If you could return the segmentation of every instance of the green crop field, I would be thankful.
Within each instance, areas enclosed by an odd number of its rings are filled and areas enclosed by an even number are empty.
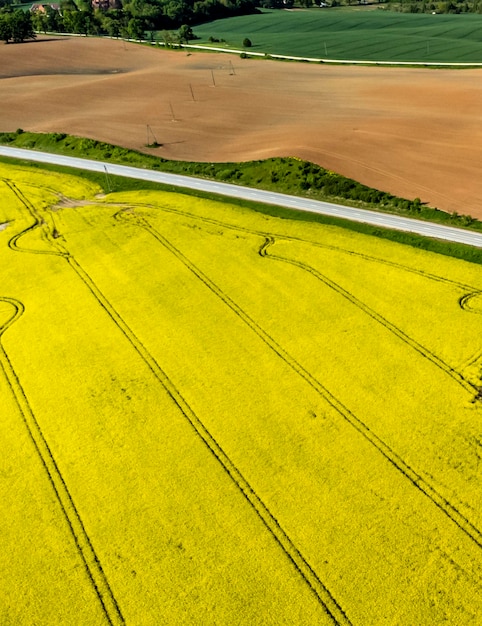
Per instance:
[[[233,204],[164,191],[118,191],[105,195],[97,185],[77,176],[6,163],[0,164],[0,426],[1,551],[4,574],[0,587],[0,624],[53,625],[266,624],[479,624],[482,611],[481,402],[482,334],[482,276],[478,265],[331,226],[264,215]]]
[[[457,15],[403,14],[380,9],[376,10],[313,9],[300,11],[265,11],[261,14],[224,19],[194,27],[194,33],[201,38],[197,43],[208,43],[209,37],[226,40],[225,46],[240,49],[245,38],[249,38],[254,45],[245,51],[325,59],[436,63],[482,63],[482,15],[475,14]]]

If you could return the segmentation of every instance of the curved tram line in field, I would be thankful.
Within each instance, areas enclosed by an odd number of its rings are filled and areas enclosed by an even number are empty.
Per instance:
[[[406,272],[413,273],[429,280],[443,283],[462,290],[465,294],[459,298],[458,302],[462,309],[469,312],[479,313],[479,311],[465,305],[465,301],[481,293],[476,287],[398,263],[324,243],[310,241],[299,237],[275,234],[230,224],[214,219],[196,215],[169,207],[160,207],[144,204],[128,205],[116,213],[115,217],[120,218],[122,214],[136,208],[159,209],[166,212],[180,215],[220,227],[261,237],[264,241],[259,250],[260,256],[275,259],[296,265],[301,269],[310,272],[323,283],[347,299],[423,356],[431,361],[457,382],[466,390],[472,393],[479,393],[479,387],[466,379],[461,371],[445,362],[433,352],[418,342],[394,324],[339,285],[310,266],[297,261],[276,255],[266,253],[268,239],[273,245],[276,241],[288,241],[308,244],[314,247],[325,249],[353,256],[379,264],[383,264]],[[482,348],[459,368],[464,369],[469,365],[478,361],[482,356]]]
[[[481,296],[482,292],[480,289],[471,293],[466,294],[459,299],[459,304],[462,309],[469,312],[477,314],[482,315],[482,303],[480,303],[478,308],[471,305],[471,301],[475,298]]]
[[[453,505],[407,463],[386,443],[381,439],[358,417],[336,397],[317,379],[293,357],[219,287],[166,238],[153,227],[147,220],[131,213],[128,207],[117,212],[114,217],[118,219],[132,222],[145,230],[150,234],[182,263],[213,293],[220,299],[279,357],[327,402],[339,415],[353,427],[367,440],[400,472],[440,510],[466,534],[478,547],[482,548],[482,532],[475,526]],[[265,240],[261,247],[260,252],[266,244],[267,234],[263,233]]]
[[[108,623],[113,626],[124,625],[125,621],[103,569],[71,494],[39,423],[34,414],[25,391],[1,342],[2,334],[23,314],[24,308],[22,303],[10,298],[0,297],[0,302],[8,302],[14,309],[13,315],[0,329],[0,367],[12,392],[26,428],[41,461],[74,541],[88,577],[94,589]],[[44,223],[38,217],[34,208],[20,190],[10,181],[3,181],[16,196],[27,210],[35,223],[12,237],[8,243],[12,250],[30,253],[48,254],[65,257],[65,253],[61,250],[41,251],[18,247],[17,242],[24,235]],[[42,234],[50,241],[45,230]]]
[[[36,254],[62,257],[66,254],[57,245],[54,239],[50,237],[50,232],[44,220],[39,217],[36,210],[23,193],[12,181],[5,179],[0,179],[17,198],[27,211],[33,222],[27,227],[14,235],[9,239],[8,244],[9,248],[16,252],[23,252],[31,254]],[[40,250],[33,248],[20,246],[18,242],[22,238],[40,227],[41,229],[41,239],[47,244],[48,249],[44,250]]]
[[[293,265],[310,274],[325,285],[340,295],[377,322],[422,356],[427,359],[458,383],[467,391],[478,393],[478,387],[465,379],[463,375],[446,363],[434,353],[411,337],[406,333],[362,301],[313,267],[303,262],[276,254],[268,253],[268,249],[275,245],[276,241],[274,237],[267,236],[264,241],[259,250],[259,255],[263,257],[269,258]]]
[[[311,241],[303,238],[284,234],[269,233],[265,231],[258,230],[227,223],[216,219],[198,215],[170,207],[139,203],[127,205],[117,213],[132,210],[138,208],[142,209],[161,210],[167,213],[171,213],[231,230],[254,235],[264,238],[269,237],[274,237],[275,239],[308,244],[315,247],[332,251],[356,257],[379,264],[383,264],[400,270],[418,275],[433,281],[448,284],[464,291],[464,293],[476,291],[482,293],[482,291],[472,285],[453,280],[412,267],[386,259],[372,256],[361,252],[355,251],[325,243]],[[98,206],[105,206],[110,203],[101,202]],[[112,203],[114,207],[119,207],[119,203]],[[94,204],[90,202],[87,204]]]
[[[475,314],[482,315],[482,308],[477,308],[472,306],[471,301],[475,298],[481,299],[482,294],[482,290],[476,290],[471,293],[467,293],[459,298],[459,306],[465,311]],[[461,364],[462,369],[468,368],[477,364],[482,360],[482,349],[478,349],[475,353]],[[480,387],[478,392],[477,399],[482,400],[482,387]]]
[[[105,617],[112,626],[125,623],[106,578],[99,560],[61,472],[42,430],[33,412],[28,399],[12,364],[3,346],[1,339],[6,330],[23,314],[24,308],[20,301],[1,296],[0,301],[11,305],[14,310],[11,318],[0,329],[0,370],[3,374],[14,398],[26,429],[43,466],[74,541],[88,577],[101,604]]]
[[[190,406],[157,361],[97,286],[90,276],[68,251],[64,249],[57,240],[52,240],[49,232],[46,237],[56,248],[56,254],[64,258],[76,273],[104,311],[125,337],[140,357],[202,441],[218,461],[224,470],[248,502],[271,535],[314,594],[323,609],[337,626],[350,626],[351,622],[340,605],[295,545],[274,516]],[[17,196],[38,225],[46,226],[44,221],[39,218],[35,209],[21,191],[9,181],[8,185],[13,187]],[[99,593],[98,588],[91,575],[91,579],[95,586],[105,611],[103,595]],[[111,593],[119,618],[124,623],[122,615]],[[15,235],[13,249],[27,251],[14,246],[19,237]],[[115,624],[110,615],[106,613],[110,623]],[[102,573],[99,561],[95,558]],[[32,229],[30,226],[23,234]]]

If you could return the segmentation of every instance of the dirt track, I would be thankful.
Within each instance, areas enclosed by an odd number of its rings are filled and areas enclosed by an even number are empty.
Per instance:
[[[330,66],[242,59],[232,55],[165,51],[116,41],[79,38],[45,39],[21,45],[0,45],[0,130],[56,131],[85,136],[146,151],[148,124],[162,147],[152,152],[166,158],[201,161],[238,161],[277,156],[295,156],[304,158],[372,186],[402,196],[421,199],[436,207],[482,218],[482,70],[441,70]]]

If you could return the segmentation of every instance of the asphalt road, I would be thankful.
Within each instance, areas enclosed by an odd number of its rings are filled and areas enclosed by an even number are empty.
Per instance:
[[[92,160],[22,149],[0,146],[0,155],[25,160],[47,163],[131,178],[155,182],[237,198],[309,212],[332,216],[385,228],[414,233],[437,239],[466,244],[475,247],[482,248],[482,233],[467,230],[379,212],[354,208],[336,204],[235,185],[196,178]]]

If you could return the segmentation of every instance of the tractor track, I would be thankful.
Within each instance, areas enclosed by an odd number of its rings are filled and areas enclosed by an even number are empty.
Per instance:
[[[154,357],[99,289],[89,275],[73,258],[69,256],[68,261],[87,287],[102,308],[127,339],[184,417],[192,427],[196,434],[208,448],[221,465],[223,469],[246,499],[262,522],[315,595],[335,624],[347,625],[351,623],[344,611],[289,537],[280,524],[242,474],[201,420],[192,409],[173,382]]]
[[[311,266],[298,261],[277,255],[263,253],[271,246],[265,244],[269,240],[273,246],[274,240],[304,243],[318,248],[325,249],[361,258],[368,261],[393,267],[400,270],[415,274],[432,281],[449,285],[465,292],[458,300],[459,307],[470,313],[481,313],[468,305],[469,300],[482,292],[473,286],[453,280],[401,264],[331,245],[307,240],[294,236],[271,234],[265,232],[233,225],[211,218],[206,218],[168,207],[158,207],[163,211],[188,217],[220,227],[261,237],[266,241],[257,252],[263,257],[276,259],[296,266],[310,273],[330,288],[334,290],[399,338],[407,345],[426,358],[470,393],[480,396],[480,387],[466,379],[462,371],[482,358],[482,348],[456,368],[447,363],[435,353],[413,338],[383,316],[334,281],[323,275]],[[138,208],[157,209],[152,205],[141,205],[128,205],[116,212],[114,218],[119,219],[133,209]]]
[[[85,269],[78,263],[76,259],[57,242],[47,235],[48,240],[57,248],[55,253],[66,260],[106,314],[128,341],[143,361],[198,436],[217,460],[252,508],[295,569],[314,594],[324,611],[337,626],[349,626],[351,622],[345,612],[329,590],[284,530],[279,522],[264,503],[187,402],[164,370],[111,303],[107,299]],[[41,223],[35,211],[26,198],[19,192],[22,201],[39,225]]]
[[[470,305],[470,301],[474,298],[481,295],[482,291],[478,290],[471,293],[466,294],[459,298],[459,304],[462,309],[470,312],[475,314],[482,315],[482,309],[478,309],[474,308]]]
[[[423,357],[427,359],[462,387],[463,389],[472,393],[478,393],[479,389],[476,385],[465,379],[463,375],[441,359],[434,353],[411,337],[402,330],[341,286],[311,266],[297,260],[271,253],[268,254],[268,249],[276,243],[275,237],[266,237],[264,242],[259,249],[259,255],[265,258],[269,258],[295,266],[308,273],[347,300],[390,332]]]
[[[353,427],[383,455],[390,464],[405,477],[480,548],[482,548],[482,532],[475,526],[453,505],[407,463],[386,443],[373,432],[368,426],[337,398],[318,380],[279,344],[254,320],[178,249],[146,220],[130,214],[137,225],[149,233],[172,254],[213,293],[220,299],[274,352],[333,408],[339,415]],[[116,213],[114,217],[128,221],[125,208]],[[266,234],[265,241],[261,247],[266,245]]]
[[[107,621],[113,626],[125,623],[120,612],[102,568],[100,562],[69,490],[40,425],[32,409],[24,389],[18,377],[10,359],[3,346],[2,339],[4,333],[11,325],[23,315],[24,307],[20,301],[2,296],[0,302],[5,302],[11,305],[15,311],[14,315],[0,329],[0,368],[15,401],[25,427],[41,462],[74,541],[88,578],[96,593]]]
[[[271,237],[279,241],[283,241],[303,243],[317,248],[324,249],[363,259],[367,261],[392,267],[399,270],[417,275],[431,281],[449,285],[464,292],[458,300],[458,304],[465,312],[480,314],[480,311],[471,308],[468,302],[482,291],[472,285],[453,280],[415,268],[360,252],[350,250],[329,244],[311,241],[298,237],[282,234],[275,234],[230,224],[216,219],[197,215],[170,207],[145,204],[128,205],[116,213],[117,216],[134,208],[157,209],[227,229],[261,237],[265,239]],[[456,368],[445,363],[434,353],[430,351],[403,332],[408,339],[409,343],[413,342],[433,357],[435,361],[439,362],[444,371],[453,371],[455,378],[459,378],[463,387],[465,378],[460,370],[464,370],[471,365],[482,359],[482,347]],[[467,386],[479,393],[479,387],[466,380]],[[388,321],[395,329],[397,327]],[[375,316],[379,315],[375,310]]]
[[[65,253],[57,246],[55,241],[50,235],[47,224],[39,217],[35,208],[23,193],[12,181],[5,179],[0,179],[26,209],[33,221],[29,226],[14,235],[9,239],[8,244],[9,248],[16,252],[23,252],[31,254],[47,255],[52,256],[65,256]],[[41,238],[46,244],[50,246],[50,250],[38,250],[19,246],[18,241],[27,234],[39,228],[41,229]]]
[[[44,433],[32,409],[26,393],[6,352],[1,341],[4,332],[23,314],[24,306],[20,301],[0,296],[0,301],[7,302],[15,308],[16,313],[7,323],[0,328],[0,366],[14,398],[23,421],[43,466],[74,541],[88,578],[96,594],[107,622],[112,626],[123,625],[125,621],[80,514]],[[18,248],[17,243],[19,237],[37,227],[42,223],[32,205],[19,189],[12,182],[4,181],[25,207],[35,223],[9,240],[9,247],[16,252],[48,254],[65,257],[65,253],[59,250],[49,252]],[[46,241],[51,239],[46,235]]]
[[[472,292],[478,289],[477,287],[428,272],[392,261],[330,244],[313,241],[296,236],[276,233],[269,233],[265,231],[240,226],[221,221],[216,219],[198,215],[170,207],[148,204],[136,203],[135,205],[129,203],[116,214],[138,208],[158,211],[159,210],[210,224],[231,230],[259,236],[263,238],[271,236],[279,240],[309,244],[311,246],[365,259],[369,261],[385,265],[411,273],[419,275],[433,281],[448,284],[459,288],[462,290]],[[104,206],[109,203],[101,202],[98,204]],[[113,203],[114,206],[119,207],[119,204]]]

